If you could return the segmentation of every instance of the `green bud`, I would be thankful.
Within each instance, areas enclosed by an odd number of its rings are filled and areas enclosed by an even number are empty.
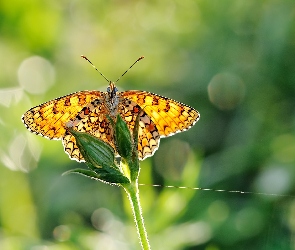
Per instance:
[[[122,158],[127,158],[131,156],[132,152],[132,138],[129,129],[127,125],[123,120],[119,114],[117,117],[117,120],[115,126],[115,142],[117,150],[119,154]]]
[[[102,140],[87,133],[80,132],[76,131],[71,128],[69,128],[70,133],[75,137],[77,145],[78,146],[80,151],[86,162],[90,163],[91,165],[96,167],[97,168],[105,168],[116,167],[114,162],[115,158],[115,152],[113,148],[107,143]]]

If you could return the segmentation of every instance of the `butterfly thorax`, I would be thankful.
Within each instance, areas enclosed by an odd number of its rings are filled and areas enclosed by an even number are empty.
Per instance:
[[[108,111],[108,114],[112,117],[116,117],[118,113],[119,96],[117,94],[118,90],[113,82],[110,82],[110,84],[108,88],[107,87],[107,91],[105,94],[105,106]]]

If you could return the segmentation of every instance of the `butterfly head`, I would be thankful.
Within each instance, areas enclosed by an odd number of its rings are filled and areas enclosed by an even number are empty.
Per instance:
[[[112,99],[117,95],[115,94],[119,91],[118,90],[114,83],[112,82],[110,82],[108,89],[107,87],[107,92],[111,100]]]

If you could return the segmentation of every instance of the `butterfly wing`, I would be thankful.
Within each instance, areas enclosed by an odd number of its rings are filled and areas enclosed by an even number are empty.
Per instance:
[[[163,137],[170,136],[178,132],[181,132],[186,130],[193,126],[199,119],[200,115],[198,111],[186,105],[168,98],[155,94],[143,91],[138,91],[135,90],[131,91],[126,91],[121,93],[121,96],[134,102],[140,106],[155,125],[160,136]]]
[[[68,123],[75,131],[88,133],[108,143],[115,149],[112,126],[106,116],[107,112],[105,108],[104,103],[99,101],[100,100],[95,100],[83,108],[77,115],[75,119]],[[76,143],[75,137],[67,131],[63,139],[63,144],[65,152],[69,155],[70,158],[79,161],[85,161]]]
[[[134,127],[137,116],[140,115],[139,121],[138,136],[138,159],[142,160],[153,155],[156,150],[158,149],[160,140],[160,136],[157,128],[154,123],[145,112],[145,111],[140,108],[140,106],[133,101],[128,99],[123,99],[120,104],[118,109],[120,114],[122,118],[126,123],[130,131],[133,132]]]
[[[76,143],[75,137],[68,131],[66,131],[66,132],[63,138],[62,137],[62,142],[64,149],[64,150],[68,155],[71,158],[69,159],[75,160],[79,162],[85,162],[85,161]]]
[[[106,117],[107,111],[104,105],[104,93],[99,91],[81,91],[44,103],[29,110],[21,117],[26,127],[32,132],[51,139],[63,139],[64,148],[71,158],[80,161],[84,160],[76,144],[75,138],[66,130],[66,126],[71,126],[77,131],[89,133],[109,143],[114,148],[114,140],[111,125]],[[160,137],[165,137],[188,129],[196,123],[200,116],[197,110],[168,98],[147,92],[141,91],[126,91],[119,94],[121,100],[119,104],[118,111],[127,124],[130,130],[133,131],[137,115],[140,114],[138,137],[138,156],[141,161],[149,156],[152,156],[159,146]]]
[[[65,135],[66,131],[65,127],[66,123],[74,119],[81,110],[85,106],[96,99],[100,99],[103,98],[103,92],[97,91],[80,91],[49,101],[38,106],[34,107],[29,110],[22,116],[22,120],[27,128],[27,129],[36,134],[46,137],[50,139],[61,139]]]
[[[133,131],[138,114],[140,113],[140,117],[138,135],[138,156],[141,161],[150,155],[151,157],[158,148],[160,137],[155,125],[143,110],[134,102],[127,99],[125,99],[119,103],[118,110],[122,118],[126,123],[131,132]],[[69,123],[76,131],[88,133],[110,144],[115,149],[112,125],[106,117],[107,111],[103,103],[99,103],[93,104],[93,102],[83,108],[80,113],[77,114],[76,118]],[[67,130],[63,140],[64,151],[68,154],[70,158],[80,162],[85,160],[80,152],[75,139]]]

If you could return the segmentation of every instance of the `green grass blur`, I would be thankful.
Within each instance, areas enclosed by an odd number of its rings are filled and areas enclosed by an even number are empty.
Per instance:
[[[140,183],[236,190],[256,193],[246,194],[144,186],[140,187],[143,212],[152,249],[173,250],[295,249],[295,10],[295,1],[255,0],[114,1],[74,0],[65,1],[1,0],[0,5],[0,203],[0,249],[8,250],[29,249],[35,250],[102,249],[140,249],[128,202],[121,189],[75,175],[60,176],[64,171],[83,166],[67,157],[60,141],[50,141],[30,133],[23,126],[20,117],[28,109],[49,100],[80,90],[105,90],[108,84],[80,55],[86,55],[109,80],[116,80],[140,55],[146,57],[116,84],[120,91],[136,89],[152,92],[183,102],[197,109],[201,115],[200,121],[189,131],[161,140],[160,148],[154,156],[141,163]]]

